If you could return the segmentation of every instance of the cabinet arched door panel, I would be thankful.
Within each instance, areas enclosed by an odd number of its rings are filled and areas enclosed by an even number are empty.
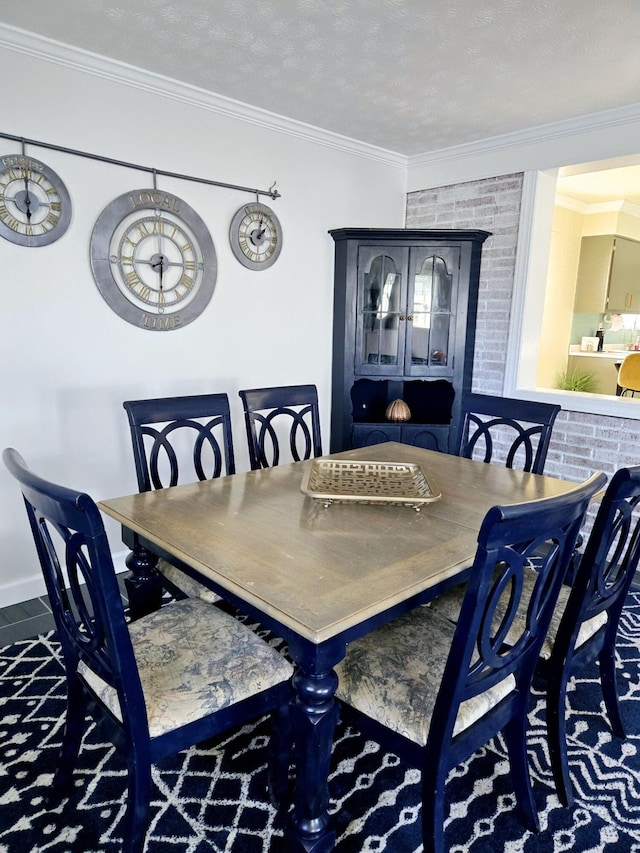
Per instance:
[[[456,319],[458,296],[458,283],[460,264],[460,248],[452,246],[434,249],[427,247],[418,247],[411,249],[410,256],[404,371],[405,375],[418,376],[443,376],[451,374],[455,341]]]
[[[402,370],[405,359],[405,342],[407,319],[407,284],[408,248],[361,246],[358,255],[358,278],[356,344],[356,373],[363,375],[393,375]]]

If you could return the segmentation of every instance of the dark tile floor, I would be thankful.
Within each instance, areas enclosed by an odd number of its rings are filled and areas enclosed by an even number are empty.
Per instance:
[[[53,630],[55,626],[47,595],[45,595],[34,599],[0,609],[0,648],[4,647],[20,640],[27,639]],[[118,581],[125,605],[128,604],[124,584],[124,575],[118,575]]]
[[[0,648],[9,645],[17,641],[48,632],[54,628],[53,618],[47,596],[41,597],[0,609]]]

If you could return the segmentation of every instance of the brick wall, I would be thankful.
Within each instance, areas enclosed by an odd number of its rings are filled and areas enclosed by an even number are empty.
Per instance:
[[[477,392],[498,395],[502,393],[509,328],[523,175],[519,173],[408,193],[407,197],[406,228],[470,228],[490,231],[492,235],[483,245],[472,389]],[[639,430],[639,421],[574,412],[563,409],[556,420],[545,470],[549,475],[580,481],[597,469],[611,475],[617,468],[640,463],[640,443],[636,437]]]
[[[522,173],[409,193],[407,199],[406,228],[456,228],[481,229],[489,231],[493,235],[483,244],[479,294],[478,315],[472,387],[477,392],[500,395],[502,391],[508,337],[522,186]]]

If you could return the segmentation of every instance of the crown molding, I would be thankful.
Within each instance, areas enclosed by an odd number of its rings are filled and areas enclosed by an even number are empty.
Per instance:
[[[627,200],[620,200],[616,201],[592,203],[587,205],[586,214],[615,213],[624,213],[636,217],[640,217],[640,206]]]
[[[155,73],[78,48],[8,25],[0,23],[0,48],[36,58],[175,100],[248,123],[405,170],[407,166],[407,156],[372,145],[261,109]]]
[[[0,22],[0,48],[43,60],[211,111],[241,121],[285,134],[404,170],[442,165],[481,155],[492,155],[545,141],[566,139],[586,133],[636,124],[640,121],[640,103],[534,127],[511,133],[414,155],[406,155],[382,148],[256,107],[161,75],[35,34]]]
[[[619,211],[634,216],[640,218],[640,205],[624,200]]]
[[[569,196],[566,196],[560,193],[556,193],[555,202],[555,206],[575,212],[584,215],[588,212],[589,204],[583,201]]]
[[[635,104],[552,123],[541,125],[524,130],[420,154],[409,156],[407,164],[409,169],[417,167],[432,167],[449,162],[468,159],[475,156],[499,154],[511,149],[517,149],[545,141],[559,140],[574,137],[593,131],[612,130],[627,125],[637,124],[640,120],[640,103]]]
[[[589,215],[607,213],[625,213],[634,217],[640,218],[640,205],[634,203],[627,200],[621,200],[593,203],[587,202],[557,193],[555,201],[556,206],[584,215]]]

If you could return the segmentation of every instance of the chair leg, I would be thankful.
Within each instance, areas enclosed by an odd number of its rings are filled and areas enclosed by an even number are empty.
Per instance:
[[[271,804],[277,808],[288,808],[290,801],[289,778],[289,769],[291,754],[291,730],[289,710],[289,704],[287,704],[271,715],[271,736],[269,746],[269,793]]]
[[[568,678],[565,667],[560,673],[551,668],[547,675],[546,704],[546,719],[551,768],[557,793],[562,804],[567,807],[572,806],[574,801],[568,761],[566,730],[566,691]]]
[[[128,780],[127,803],[123,824],[123,838],[122,853],[142,853],[148,824],[151,786],[151,766],[149,760],[144,760],[139,756],[135,756],[135,750],[128,756]]]
[[[441,767],[438,761],[432,761],[427,765],[423,765],[422,772],[422,827],[423,849],[424,853],[445,853],[444,836],[445,789],[447,773]]]
[[[86,704],[83,687],[77,675],[67,674],[67,704],[64,731],[58,766],[53,783],[47,795],[47,806],[52,807],[59,804],[63,799],[71,794],[73,789],[73,773],[85,728],[85,716]]]
[[[523,817],[525,826],[531,831],[538,832],[540,828],[538,815],[534,800],[528,761],[526,736],[527,732],[527,716],[525,707],[524,713],[510,721],[503,732],[506,743],[510,761],[511,775],[517,802]]]
[[[627,735],[620,712],[615,663],[615,647],[613,643],[606,643],[599,655],[599,664],[601,685],[606,709],[612,731],[618,737],[624,739]]]

